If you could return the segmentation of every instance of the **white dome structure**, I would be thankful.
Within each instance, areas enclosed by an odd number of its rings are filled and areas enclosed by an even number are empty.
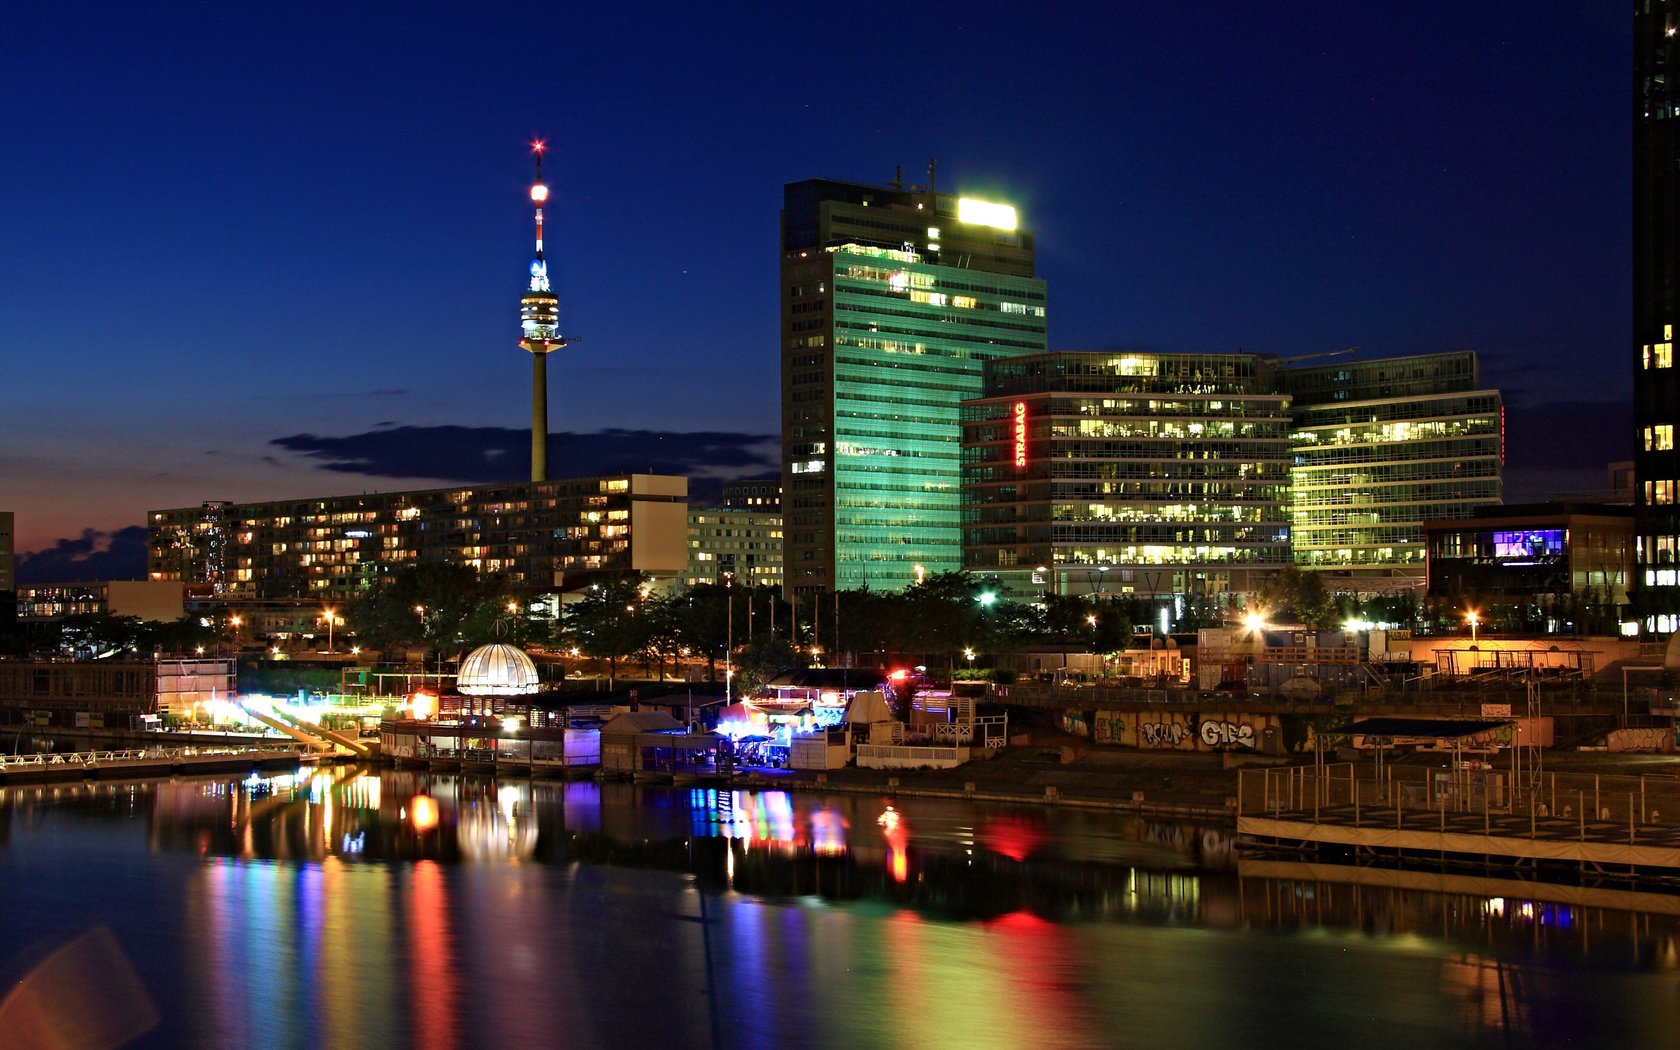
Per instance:
[[[538,690],[538,676],[536,668],[529,656],[516,647],[501,642],[480,647],[467,655],[459,666],[456,687],[460,693],[472,696],[515,696],[532,694]]]

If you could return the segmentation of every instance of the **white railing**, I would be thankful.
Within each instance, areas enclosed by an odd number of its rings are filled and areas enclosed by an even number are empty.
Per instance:
[[[41,753],[25,755],[0,755],[0,772],[66,767],[87,769],[111,764],[168,761],[191,757],[237,756],[257,753],[292,752],[300,753],[306,749],[303,745],[291,744],[255,747],[238,747],[234,746],[206,747],[136,748],[64,753]]]

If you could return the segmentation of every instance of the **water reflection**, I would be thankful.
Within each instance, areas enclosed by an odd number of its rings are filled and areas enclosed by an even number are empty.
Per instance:
[[[19,928],[0,934],[8,952],[46,933],[53,881],[114,865],[153,890],[141,907],[130,884],[86,882],[71,891],[90,920],[108,922],[124,941],[166,1015],[155,1045],[693,1045],[1209,1045],[1287,1029],[1297,1045],[1342,1045],[1356,1025],[1370,1042],[1474,1045],[1556,1040],[1662,1046],[1679,1022],[1680,898],[1619,890],[1235,858],[1228,831],[1087,812],[924,800],[520,781],[339,768],[280,777],[0,789],[0,889],[16,907]]]

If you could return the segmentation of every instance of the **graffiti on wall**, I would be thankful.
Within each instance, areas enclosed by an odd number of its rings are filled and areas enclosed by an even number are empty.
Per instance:
[[[1209,720],[1201,722],[1199,734],[1204,745],[1217,748],[1247,747],[1251,749],[1257,747],[1255,726],[1245,723],[1217,720]]]
[[[1098,743],[1121,745],[1128,743],[1125,739],[1125,725],[1121,712],[1099,711],[1095,713],[1092,739]]]
[[[1100,744],[1148,749],[1168,749],[1188,751],[1233,750],[1259,750],[1265,731],[1277,728],[1277,721],[1269,715],[1218,712],[1205,719],[1193,710],[1162,710],[1157,706],[1145,711],[1096,710],[1090,714],[1091,740]]]
[[[1187,728],[1182,722],[1141,722],[1138,726],[1138,738],[1140,746],[1162,747],[1175,747],[1187,738]]]

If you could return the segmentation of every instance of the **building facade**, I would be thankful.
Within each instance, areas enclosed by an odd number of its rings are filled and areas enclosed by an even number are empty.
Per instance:
[[[753,479],[724,482],[722,486],[722,506],[727,509],[780,513],[782,507],[781,482],[778,478],[773,480]]]
[[[1425,575],[1425,529],[1427,522],[1471,517],[1477,508],[1500,503],[1502,498],[1503,412],[1499,391],[1481,387],[1475,354],[1467,351],[1281,369],[1279,387],[1291,396],[1294,416],[1291,535],[1295,563],[1303,569],[1322,570],[1345,578],[1331,585],[1348,590],[1422,589]]]
[[[1465,612],[1476,610],[1486,624],[1495,622],[1495,615],[1523,617],[1523,629],[1568,633],[1611,633],[1616,629],[1634,577],[1632,508],[1604,504],[1590,505],[1560,503],[1483,508],[1473,518],[1429,523],[1427,531],[1428,596]],[[1503,606],[1513,611],[1490,615],[1489,606]]]
[[[751,587],[783,585],[782,516],[774,511],[723,508],[690,510],[688,516],[689,560],[684,580],[685,585],[718,584],[732,580],[737,585]]]
[[[1633,351],[1635,452],[1636,568],[1634,603],[1645,631],[1667,634],[1680,628],[1680,452],[1675,445],[1675,429],[1680,423],[1680,377],[1674,359],[1675,325],[1680,322],[1680,36],[1680,5],[1663,0],[1634,4],[1633,263]]]
[[[21,585],[17,590],[17,615],[21,622],[47,622],[61,620],[67,617],[105,615],[132,617],[147,621],[167,622],[179,619],[187,613],[183,584],[178,582],[147,580],[120,580]]]
[[[1061,353],[994,361],[986,367],[984,395],[962,405],[965,567],[997,579],[1004,592],[1016,595],[1104,593],[1161,596],[1249,591],[1290,560],[1287,505],[1291,466],[1289,398],[1275,391],[1273,364],[1254,354]]]
[[[979,394],[986,361],[1044,352],[1046,345],[1045,283],[1035,275],[1033,238],[1008,205],[937,192],[930,187],[878,187],[815,179],[785,186],[781,230],[783,506],[787,589],[795,595],[869,587],[893,590],[911,583],[917,566],[934,573],[961,568],[959,402]]]
[[[371,586],[382,574],[409,565],[433,562],[460,564],[533,592],[570,589],[600,574],[640,572],[658,579],[675,579],[687,565],[687,479],[675,476],[634,474],[609,477],[237,504],[221,502],[148,513],[148,578],[208,587],[215,596],[232,601],[345,599]]]

